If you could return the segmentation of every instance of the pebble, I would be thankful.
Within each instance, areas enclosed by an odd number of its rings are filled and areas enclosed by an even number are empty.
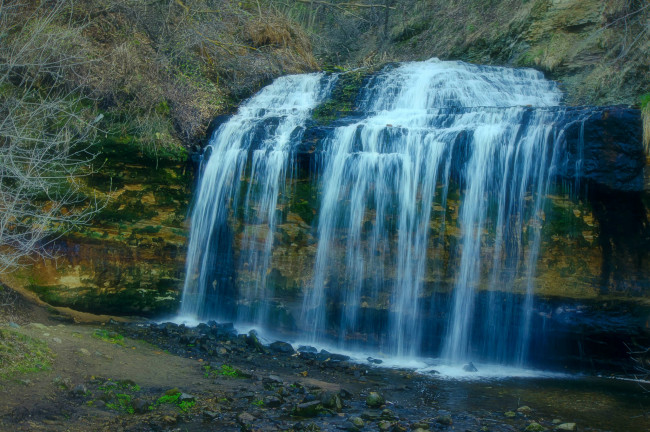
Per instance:
[[[81,348],[77,350],[78,353],[85,356],[90,356],[91,354],[88,350],[84,348]]]
[[[577,426],[576,423],[561,423],[563,424],[559,424],[556,428],[557,431],[575,431],[577,430]]]
[[[363,428],[365,426],[365,422],[359,417],[352,417],[348,419],[350,420],[349,421],[357,427],[359,428]]]
[[[60,344],[62,343],[62,340],[60,338],[56,337],[52,338],[53,342]]]

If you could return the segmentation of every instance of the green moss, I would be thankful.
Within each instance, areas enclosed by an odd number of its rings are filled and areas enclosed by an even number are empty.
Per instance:
[[[356,100],[360,89],[365,80],[372,72],[372,70],[365,68],[341,74],[338,79],[331,93],[331,98],[315,108],[313,114],[313,118],[318,124],[327,125],[333,121],[351,113],[356,109]]]
[[[641,110],[643,110],[650,109],[650,92],[644,94],[639,97],[639,102]]]

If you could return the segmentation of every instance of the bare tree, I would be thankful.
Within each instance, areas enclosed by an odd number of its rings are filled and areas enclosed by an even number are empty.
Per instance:
[[[82,97],[84,67],[88,60],[78,43],[80,29],[66,25],[65,16],[73,5],[72,1],[44,2],[35,6],[30,2],[7,2],[0,0],[0,273],[6,272],[21,264],[26,256],[51,255],[48,245],[73,227],[86,222],[98,208],[96,199],[85,196],[80,177],[89,174],[92,155],[88,148],[95,135],[92,104]]]

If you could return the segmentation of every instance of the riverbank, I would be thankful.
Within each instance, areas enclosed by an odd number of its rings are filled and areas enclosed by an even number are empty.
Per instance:
[[[650,398],[637,383],[594,377],[530,378],[459,380],[397,368],[384,368],[372,362],[361,364],[348,361],[345,356],[333,353],[295,352],[290,345],[281,342],[264,347],[254,335],[243,335],[227,324],[210,323],[188,328],[171,323],[159,324],[144,322],[119,323],[115,321],[76,324],[73,318],[24,301],[15,316],[20,324],[2,325],[2,345],[6,348],[11,335],[20,335],[47,346],[39,350],[47,356],[38,372],[16,372],[0,377],[0,429],[24,431],[98,431],[307,430],[311,431],[362,430],[402,431],[413,430],[508,431],[541,430],[618,431],[647,430],[650,425]]]

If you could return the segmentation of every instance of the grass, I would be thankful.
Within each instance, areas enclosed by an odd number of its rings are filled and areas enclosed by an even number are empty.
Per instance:
[[[99,339],[103,341],[122,346],[124,346],[124,337],[118,333],[109,331],[104,329],[97,329],[93,332],[92,337]]]
[[[41,371],[50,369],[51,365],[52,354],[45,342],[10,330],[0,329],[0,378],[5,379],[10,378],[16,375]]]

